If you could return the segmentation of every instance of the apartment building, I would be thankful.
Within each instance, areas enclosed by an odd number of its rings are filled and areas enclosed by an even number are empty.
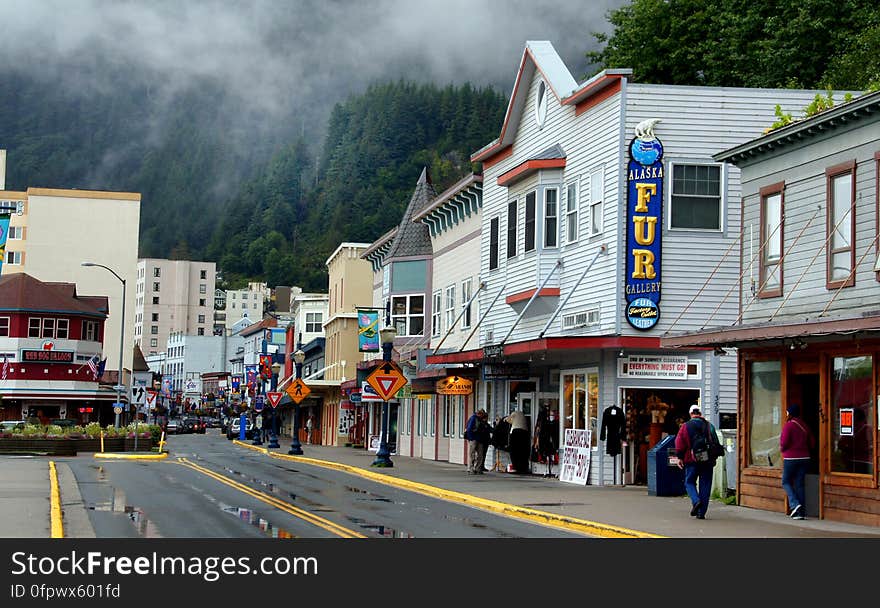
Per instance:
[[[211,262],[146,258],[138,260],[135,296],[134,340],[146,355],[161,352],[172,333],[196,336],[213,336],[216,265]]]
[[[226,294],[223,320],[226,332],[230,333],[233,326],[242,319],[248,319],[254,323],[259,322],[263,317],[265,310],[265,302],[270,296],[270,291],[265,283],[257,282],[250,282],[247,289],[237,290],[227,290]]]
[[[131,287],[136,283],[141,194],[137,193],[27,187],[26,191],[6,191],[5,182],[0,185],[0,205],[14,207],[2,270],[3,275],[24,272],[41,281],[74,283],[84,293],[107,296],[109,300],[109,314],[105,324],[104,345],[107,358],[106,369],[111,374],[118,370],[120,331],[124,326],[126,347],[122,349],[125,367],[131,369],[134,319],[135,315],[135,290]],[[84,261],[108,268],[81,266]],[[124,307],[125,321],[120,321]],[[5,175],[5,162],[1,172]],[[126,301],[122,307],[123,293]]]

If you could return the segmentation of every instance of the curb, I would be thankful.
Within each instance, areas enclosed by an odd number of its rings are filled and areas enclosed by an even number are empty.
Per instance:
[[[60,493],[56,466],[54,461],[49,461],[50,495],[50,534],[51,538],[63,538],[64,534],[60,500]]]
[[[108,453],[95,452],[94,458],[101,459],[120,459],[143,460],[161,460],[168,457],[168,452],[163,452],[159,454],[142,454]]]
[[[268,448],[261,447],[257,446],[244,442],[240,440],[233,440],[233,444],[246,448],[253,451],[262,453],[269,454]]]
[[[68,463],[64,462],[56,463],[61,499],[62,520],[64,524],[65,538],[96,538],[96,534],[88,516],[88,510],[84,502],[75,476]]]
[[[664,538],[663,536],[616,526],[594,522],[482,498],[459,492],[448,490],[348,465],[306,457],[289,455],[271,452],[266,449],[240,444],[258,451],[265,452],[269,457],[329,468],[352,474],[387,485],[400,487],[426,495],[475,507],[509,516],[527,519],[542,524],[558,527],[577,532],[609,538]]]

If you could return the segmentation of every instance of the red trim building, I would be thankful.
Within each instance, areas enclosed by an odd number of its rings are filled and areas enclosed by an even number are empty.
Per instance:
[[[11,420],[38,417],[43,424],[58,418],[74,419],[79,423],[94,421],[109,423],[113,421],[113,404],[117,397],[112,388],[101,385],[89,362],[98,367],[98,362],[103,360],[102,347],[105,321],[108,315],[108,298],[104,296],[83,296],[77,294],[75,283],[42,282],[24,272],[0,277],[0,395],[2,399],[0,419]]]

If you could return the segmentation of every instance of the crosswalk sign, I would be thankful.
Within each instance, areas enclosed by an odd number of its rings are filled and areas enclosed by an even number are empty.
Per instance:
[[[297,378],[285,389],[287,393],[294,402],[298,404],[302,401],[309,395],[311,391],[307,385],[299,378]]]
[[[366,380],[369,385],[376,390],[377,394],[385,401],[393,399],[399,389],[406,385],[407,381],[399,367],[392,361],[382,361],[368,376]]]

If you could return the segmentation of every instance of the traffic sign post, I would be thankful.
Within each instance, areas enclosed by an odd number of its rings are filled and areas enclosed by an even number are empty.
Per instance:
[[[384,401],[388,401],[394,398],[398,390],[407,384],[407,381],[398,365],[391,361],[384,361],[374,369],[367,377],[366,381]]]

